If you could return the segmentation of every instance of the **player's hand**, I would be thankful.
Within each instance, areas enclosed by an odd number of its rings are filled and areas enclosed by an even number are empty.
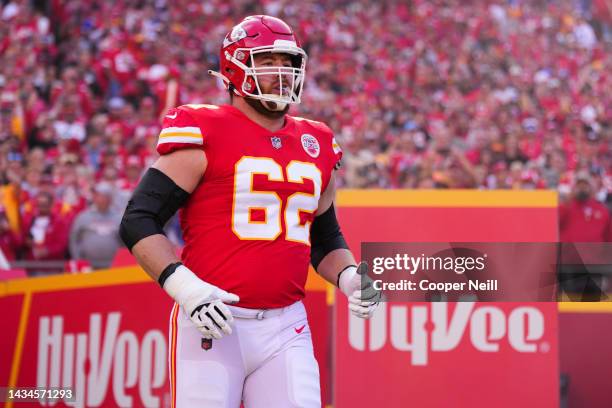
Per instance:
[[[194,304],[198,303],[190,313],[188,308],[184,308],[190,316],[191,320],[200,331],[204,338],[209,338],[220,339],[224,333],[228,335],[232,333],[231,325],[233,322],[233,317],[230,311],[224,303],[234,303],[239,300],[238,296],[227,292],[215,286],[202,281],[206,285],[212,288],[213,292],[212,295],[195,302]]]
[[[224,334],[228,335],[232,333],[231,325],[233,321],[232,314],[225,304],[235,303],[239,301],[239,297],[204,281],[197,277],[193,272],[183,265],[180,265],[164,284],[164,288],[185,311],[189,315],[190,319],[202,334],[204,338],[220,339]]]
[[[341,273],[339,281],[339,286],[341,290],[348,298],[349,304],[349,308],[354,315],[361,318],[369,319],[372,315],[382,299],[382,292],[374,288],[372,279],[367,275],[368,267],[367,263],[361,262],[357,267],[353,266],[347,268]]]

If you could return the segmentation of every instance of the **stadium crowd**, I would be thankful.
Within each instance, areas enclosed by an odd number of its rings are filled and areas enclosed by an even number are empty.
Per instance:
[[[168,108],[185,103],[228,103],[227,94],[206,70],[217,67],[219,43],[235,22],[250,14],[274,14],[295,27],[309,56],[304,101],[292,113],[328,123],[345,151],[339,179],[340,186],[359,188],[408,188],[555,189],[568,198],[579,174],[586,174],[595,199],[605,203],[612,195],[612,12],[603,0],[581,1],[499,1],[424,0],[375,2],[335,0],[265,0],[256,5],[251,1],[132,0],[102,1],[53,0],[49,1],[3,0],[0,15],[0,245],[6,259],[47,260],[84,257],[95,267],[105,267],[119,244],[113,214],[120,213],[144,169],[156,159],[155,147],[162,117]]]

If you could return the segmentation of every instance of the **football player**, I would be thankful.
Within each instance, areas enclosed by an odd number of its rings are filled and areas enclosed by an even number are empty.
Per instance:
[[[261,15],[247,17],[227,34],[220,51],[220,72],[210,72],[222,80],[230,94],[230,105],[184,105],[167,112],[157,146],[160,157],[144,175],[127,206],[121,225],[121,236],[146,272],[151,275],[176,302],[170,317],[170,373],[173,407],[238,407],[243,400],[246,407],[321,407],[319,375],[302,298],[310,262],[321,276],[339,287],[349,298],[350,312],[367,319],[377,306],[380,294],[373,289],[363,264],[358,266],[342,235],[334,212],[334,171],[342,155],[330,129],[322,123],[287,115],[290,105],[301,101],[307,57],[290,27],[280,19]],[[180,261],[161,227],[179,209],[185,244]]]

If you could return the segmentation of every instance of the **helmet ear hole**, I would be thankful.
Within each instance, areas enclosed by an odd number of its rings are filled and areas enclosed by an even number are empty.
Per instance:
[[[293,55],[291,57],[291,62],[293,67],[296,68],[301,68],[302,62],[302,58],[301,56]]]

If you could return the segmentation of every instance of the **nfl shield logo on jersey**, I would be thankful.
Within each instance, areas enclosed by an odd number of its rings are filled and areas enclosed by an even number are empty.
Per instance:
[[[272,139],[271,140],[272,146],[276,149],[280,149],[282,146],[282,142],[280,137],[274,136],[270,138]]]
[[[313,136],[309,134],[302,134],[301,139],[302,145],[307,154],[314,158],[318,158],[320,151],[320,147],[317,139]]]

